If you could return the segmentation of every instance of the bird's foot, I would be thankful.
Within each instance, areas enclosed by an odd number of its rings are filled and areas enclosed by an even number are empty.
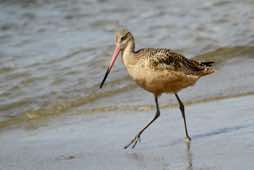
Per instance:
[[[126,149],[131,145],[132,145],[132,149],[134,149],[137,143],[140,142],[141,142],[140,134],[137,135],[132,139],[130,143],[125,146],[124,149]]]
[[[188,136],[187,135],[184,139],[185,144],[186,143],[190,143],[191,142],[191,138]]]

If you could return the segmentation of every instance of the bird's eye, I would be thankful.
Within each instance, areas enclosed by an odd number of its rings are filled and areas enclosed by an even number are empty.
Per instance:
[[[125,36],[121,37],[121,41],[123,41],[127,39],[128,35],[127,33]]]

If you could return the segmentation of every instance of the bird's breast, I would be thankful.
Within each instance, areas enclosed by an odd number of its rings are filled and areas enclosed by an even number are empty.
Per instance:
[[[191,85],[194,85],[198,78],[197,76],[186,75],[180,72],[165,70],[155,70],[149,67],[144,63],[139,63],[135,65],[130,66],[132,65],[127,66],[127,69],[129,74],[132,78],[138,85],[146,90],[158,95],[165,92],[167,93],[176,92],[182,89]]]

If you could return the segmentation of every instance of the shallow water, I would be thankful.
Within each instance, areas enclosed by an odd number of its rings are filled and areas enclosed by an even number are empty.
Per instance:
[[[59,1],[33,0],[19,1],[15,0],[7,1],[1,0],[0,5],[0,114],[1,127],[39,117],[62,114],[66,112],[77,113],[90,113],[103,111],[148,110],[153,107],[153,98],[141,90],[129,79],[125,70],[119,61],[115,66],[103,90],[98,90],[98,85],[104,73],[112,52],[114,31],[119,24],[126,26],[132,31],[136,38],[136,48],[147,47],[165,47],[178,50],[190,58],[203,53],[201,59],[212,59],[216,61],[217,74],[206,78],[189,92],[182,92],[186,103],[198,102],[230,96],[244,95],[253,93],[253,69],[254,15],[254,4],[252,0],[239,1],[235,0],[227,1],[215,0],[205,1],[201,0],[183,1],[127,1],[102,0],[94,1]],[[173,98],[168,99],[161,97],[162,105],[175,102]]]
[[[192,136],[192,142],[188,145],[183,142],[184,129],[180,112],[178,108],[170,109],[161,109],[161,115],[157,121],[148,129],[144,133],[141,137],[141,142],[133,149],[124,150],[123,148],[137,132],[148,120],[152,118],[153,113],[139,112],[132,113],[132,111],[121,114],[113,112],[107,114],[97,113],[84,116],[80,115],[66,118],[55,121],[51,119],[50,123],[46,126],[30,130],[31,129],[14,128],[0,133],[0,144],[1,148],[0,157],[0,164],[2,169],[6,169],[17,170],[21,169],[32,170],[57,170],[74,169],[79,170],[83,169],[94,170],[100,169],[113,170],[117,170],[121,169],[126,170],[152,170],[156,169],[165,170],[175,169],[180,170],[237,170],[241,169],[248,170],[253,170],[254,140],[253,134],[254,130],[254,116],[253,111],[254,107],[253,103],[254,95],[192,105],[187,108],[187,117],[190,135]]]

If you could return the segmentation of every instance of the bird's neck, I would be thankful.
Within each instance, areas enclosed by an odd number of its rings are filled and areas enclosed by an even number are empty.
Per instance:
[[[135,52],[135,42],[133,37],[128,43],[125,48],[121,51],[122,60],[124,65],[127,67],[131,65],[135,65],[137,62],[138,61],[134,54]]]

